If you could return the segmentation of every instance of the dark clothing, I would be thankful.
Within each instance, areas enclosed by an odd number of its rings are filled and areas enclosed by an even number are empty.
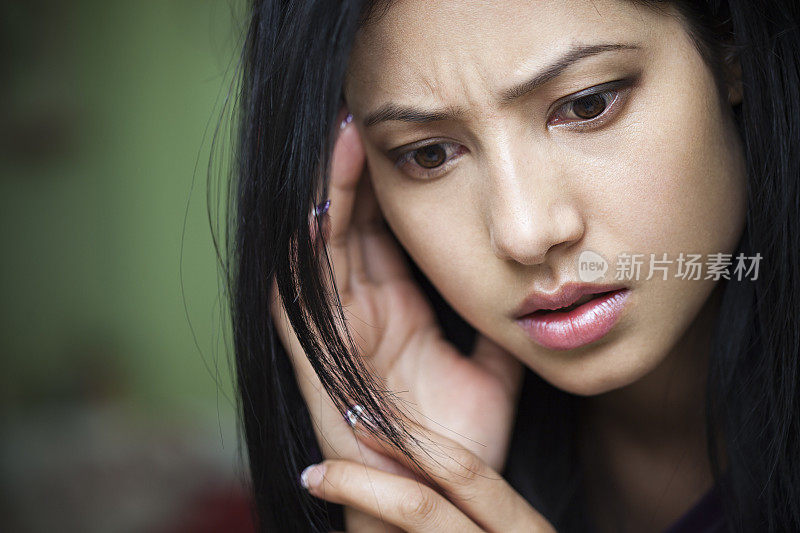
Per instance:
[[[709,491],[696,502],[697,503],[663,532],[665,533],[724,533],[728,531],[723,508],[722,503],[719,497],[719,484],[712,487]]]
[[[719,495],[720,489],[718,483],[697,500],[692,507],[665,529],[661,533],[729,533],[722,503]],[[596,533],[597,530],[590,526],[589,529],[590,533]]]

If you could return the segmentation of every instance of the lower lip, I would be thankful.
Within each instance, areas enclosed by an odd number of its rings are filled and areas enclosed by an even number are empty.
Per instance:
[[[629,288],[610,292],[587,302],[569,312],[558,312],[534,313],[516,320],[532,340],[544,347],[555,350],[566,350],[580,347],[600,339],[608,333],[620,318],[630,292]]]

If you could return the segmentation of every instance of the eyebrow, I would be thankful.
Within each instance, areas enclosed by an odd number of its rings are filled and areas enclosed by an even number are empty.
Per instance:
[[[561,75],[565,70],[580,60],[606,52],[624,50],[640,49],[640,45],[621,43],[603,43],[588,45],[574,45],[567,52],[529,79],[501,92],[498,100],[505,105],[530,93]],[[435,110],[429,110],[389,103],[382,106],[367,116],[364,122],[365,127],[370,127],[379,123],[389,121],[400,121],[410,123],[426,123],[458,118],[462,111],[458,108],[451,107]]]

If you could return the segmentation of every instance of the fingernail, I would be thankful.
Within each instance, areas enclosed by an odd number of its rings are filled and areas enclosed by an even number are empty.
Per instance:
[[[360,418],[362,420],[362,424],[371,424],[372,418],[363,408],[363,407],[355,403],[345,414],[345,418],[351,427],[355,428],[358,421]]]
[[[319,464],[312,464],[305,468],[300,475],[300,482],[304,489],[316,488],[321,484],[325,471],[325,465]]]
[[[326,213],[327,212],[330,205],[330,199],[326,199],[325,201],[321,203],[316,206],[314,211],[314,215],[318,217]]]
[[[343,120],[341,121],[340,125],[340,129],[344,129],[348,124],[352,122],[353,118],[352,114],[351,113],[347,113]]]

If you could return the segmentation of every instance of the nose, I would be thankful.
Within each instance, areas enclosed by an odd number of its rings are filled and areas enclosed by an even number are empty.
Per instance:
[[[585,230],[584,218],[577,204],[571,200],[564,185],[565,177],[561,173],[558,166],[544,158],[531,159],[530,146],[523,158],[515,158],[508,153],[489,164],[487,184],[491,187],[487,195],[487,222],[493,252],[497,257],[526,265],[543,264],[548,254],[558,248],[567,248],[582,238]]]

